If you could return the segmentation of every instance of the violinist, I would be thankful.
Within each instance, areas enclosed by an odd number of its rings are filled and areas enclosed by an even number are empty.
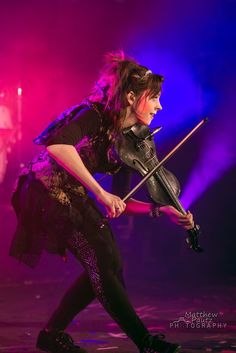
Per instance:
[[[75,344],[71,337],[65,330],[75,316],[97,298],[107,312],[137,347],[140,353],[173,353],[179,351],[181,345],[167,342],[162,334],[152,335],[138,316],[129,300],[124,283],[121,257],[108,222],[102,227],[98,226],[104,217],[97,204],[101,204],[110,218],[119,217],[122,213],[133,214],[145,214],[155,216],[163,213],[173,222],[188,230],[194,226],[193,216],[189,212],[184,215],[171,206],[156,207],[151,203],[129,199],[125,204],[121,198],[103,189],[93,177],[94,173],[109,173],[114,174],[122,167],[113,152],[113,146],[119,133],[124,129],[137,123],[149,125],[158,111],[162,109],[160,99],[163,77],[138,64],[135,60],[125,56],[123,52],[106,54],[106,61],[99,78],[88,98],[81,103],[66,110],[43,131],[33,142],[43,146],[42,150],[21,173],[12,200],[18,221],[16,230],[9,254],[31,267],[35,267],[43,249],[65,257],[67,249],[82,264],[84,271],[65,293],[58,307],[40,332],[37,341],[37,347],[43,351],[54,353],[86,353],[86,350]],[[94,200],[88,192],[94,195]]]

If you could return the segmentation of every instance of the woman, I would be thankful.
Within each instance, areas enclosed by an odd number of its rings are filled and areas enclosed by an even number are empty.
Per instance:
[[[121,166],[113,152],[114,141],[121,130],[138,122],[148,126],[157,112],[161,109],[160,96],[163,77],[155,74],[132,59],[126,58],[122,52],[106,55],[106,63],[91,95],[82,104],[73,107],[62,113],[40,136],[35,139],[35,143],[44,145],[44,149],[29,165],[20,176],[16,190],[13,196],[13,203],[18,219],[17,228],[10,253],[33,268],[37,263],[42,249],[64,256],[67,248],[82,264],[85,270],[65,294],[59,306],[39,335],[37,345],[39,349],[54,353],[82,353],[86,351],[75,344],[70,336],[64,331],[73,318],[96,297],[120,327],[137,346],[141,353],[170,353],[177,352],[181,346],[166,342],[163,335],[152,336],[137,315],[129,301],[124,286],[121,259],[111,230],[108,223],[101,227],[102,215],[95,201],[88,195],[87,191],[92,192],[99,203],[105,207],[110,218],[119,217],[122,213],[137,214],[165,214],[174,222],[181,225],[186,229],[192,228],[194,224],[191,212],[184,216],[171,206],[155,208],[152,204],[131,199],[126,204],[117,196],[104,190],[93,177],[93,173],[115,173]]]

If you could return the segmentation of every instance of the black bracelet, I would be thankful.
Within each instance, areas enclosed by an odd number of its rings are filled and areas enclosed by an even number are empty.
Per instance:
[[[152,218],[156,218],[161,216],[160,206],[154,205],[153,204],[150,213],[149,211],[149,216]]]

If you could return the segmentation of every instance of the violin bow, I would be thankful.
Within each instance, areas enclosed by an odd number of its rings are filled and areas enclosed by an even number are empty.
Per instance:
[[[122,201],[124,202],[126,201],[134,195],[144,184],[161,166],[165,163],[182,147],[193,135],[195,133],[208,121],[208,118],[206,117],[199,122],[182,140],[164,157],[153,169],[146,174],[143,178],[127,195],[123,197]]]

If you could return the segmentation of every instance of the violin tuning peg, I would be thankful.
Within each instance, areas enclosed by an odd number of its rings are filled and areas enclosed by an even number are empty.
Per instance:
[[[160,127],[157,127],[153,129],[152,130],[152,131],[149,135],[145,137],[145,139],[149,139],[162,129],[162,126],[158,126]]]

